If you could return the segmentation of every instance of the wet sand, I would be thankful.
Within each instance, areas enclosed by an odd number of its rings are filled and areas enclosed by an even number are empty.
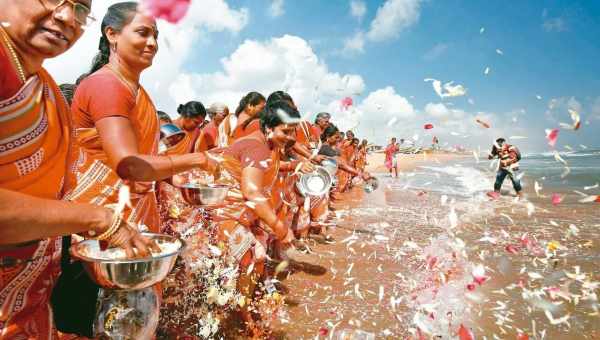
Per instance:
[[[426,339],[433,335],[443,339],[455,338],[460,325],[474,333],[476,338],[514,339],[521,334],[533,339],[600,339],[600,325],[597,296],[599,291],[600,268],[596,265],[600,243],[597,231],[600,225],[597,205],[581,205],[572,194],[556,207],[548,203],[548,197],[538,197],[532,192],[527,192],[528,200],[516,201],[509,194],[493,201],[485,197],[444,199],[441,194],[405,189],[402,177],[396,181],[383,174],[381,189],[367,195],[358,187],[345,194],[342,203],[337,204],[337,225],[328,231],[336,240],[330,244],[311,241],[314,262],[329,270],[319,277],[296,271],[281,279],[290,292],[286,296],[287,306],[274,327],[276,337],[290,339],[336,338],[341,330],[360,330],[373,334],[374,338],[405,339],[417,336],[420,327]],[[406,172],[424,162],[451,161],[454,156],[427,160],[421,155],[406,155],[414,161],[401,161]],[[473,269],[482,264],[485,272],[480,283],[474,283]]]

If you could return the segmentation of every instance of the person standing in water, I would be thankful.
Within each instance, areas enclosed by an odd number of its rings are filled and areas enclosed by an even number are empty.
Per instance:
[[[399,147],[396,141],[396,137],[393,137],[390,142],[390,144],[386,147],[385,152],[385,163],[384,163],[386,167],[389,171],[393,178],[395,170],[395,176],[398,177],[398,173],[397,162],[396,157],[399,150]]]
[[[497,157],[499,159],[499,163],[496,178],[494,185],[494,192],[499,193],[505,178],[508,176],[512,183],[518,197],[522,197],[522,189],[518,175],[519,167],[519,162],[521,158],[521,154],[517,147],[514,146],[507,143],[504,138],[498,138],[487,158],[491,160]]]

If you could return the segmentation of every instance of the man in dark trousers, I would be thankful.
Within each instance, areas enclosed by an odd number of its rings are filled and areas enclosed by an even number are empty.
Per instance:
[[[494,191],[499,194],[502,184],[507,176],[508,176],[512,183],[518,197],[522,197],[522,188],[518,177],[519,163],[521,156],[520,152],[517,147],[514,146],[507,143],[504,138],[498,138],[495,143],[488,157],[490,160],[497,157],[499,159],[499,163],[494,187]]]

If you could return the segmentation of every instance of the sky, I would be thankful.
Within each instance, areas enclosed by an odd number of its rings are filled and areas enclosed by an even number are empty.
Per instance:
[[[443,145],[488,150],[494,139],[504,137],[519,147],[522,153],[552,151],[545,137],[545,129],[561,128],[556,149],[561,150],[600,147],[600,137],[597,133],[600,121],[600,1],[517,1],[419,0],[334,0],[330,1],[308,0],[193,0],[187,16],[175,26],[159,20],[160,49],[152,67],[144,72],[141,80],[158,108],[176,117],[176,106],[189,100],[199,100],[207,106],[216,101],[226,102],[232,111],[245,93],[256,90],[267,96],[270,92],[283,89],[292,95],[304,117],[312,120],[318,111],[332,112],[334,122],[342,129],[354,129],[358,136],[383,145],[393,136],[412,140],[421,145],[429,145],[434,134]],[[64,55],[49,61],[45,65],[58,82],[71,82],[87,69],[98,47],[99,22],[89,28],[77,44]],[[101,20],[112,1],[94,0],[93,14]],[[581,128],[575,132],[559,123],[573,124],[568,109],[577,111],[581,117]],[[448,83],[456,96],[439,96],[434,89],[435,79],[442,86]],[[353,105],[345,110],[339,103],[345,97],[352,97]],[[483,128],[475,119],[486,121],[492,128]],[[435,126],[430,130],[422,129],[427,122]]]

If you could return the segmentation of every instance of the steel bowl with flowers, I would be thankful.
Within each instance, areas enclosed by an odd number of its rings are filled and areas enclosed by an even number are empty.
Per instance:
[[[225,200],[230,189],[229,185],[215,184],[206,184],[190,182],[178,186],[185,201],[191,205],[199,207],[222,206],[225,202]]]
[[[135,290],[144,289],[162,281],[173,268],[177,258],[185,248],[185,241],[172,236],[150,233],[143,233],[144,236],[154,240],[161,250],[160,253],[156,252],[147,257],[141,258],[128,258],[123,249],[119,248],[110,248],[102,250],[97,240],[87,240],[71,245],[70,252],[73,258],[81,261],[87,273],[96,283],[102,287],[110,289]]]

